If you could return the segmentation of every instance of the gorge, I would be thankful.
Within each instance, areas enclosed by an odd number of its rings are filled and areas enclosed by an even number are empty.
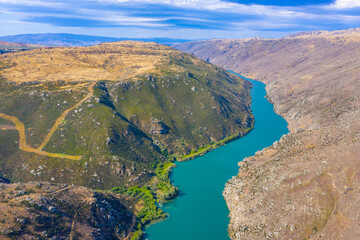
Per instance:
[[[228,182],[224,193],[230,212],[229,234],[232,239],[326,239],[359,239],[360,235],[359,221],[360,217],[359,211],[360,151],[360,79],[360,28],[329,32],[323,31],[301,33],[278,39],[262,39],[258,38],[234,40],[211,40],[181,44],[176,46],[180,50],[192,53],[205,60],[263,82],[267,84],[268,97],[275,107],[275,111],[283,116],[288,121],[290,133],[279,142],[252,157],[246,159],[240,163],[239,173]]]

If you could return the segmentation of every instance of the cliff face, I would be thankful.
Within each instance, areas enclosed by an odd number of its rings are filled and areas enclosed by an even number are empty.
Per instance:
[[[359,171],[360,161],[360,35],[359,29],[350,29],[344,31],[303,33],[278,39],[215,40],[187,43],[175,46],[181,50],[192,53],[215,64],[266,83],[269,98],[274,104],[276,112],[284,116],[289,123],[290,133],[272,146],[239,163],[240,169],[238,176],[232,178],[227,184],[224,193],[230,212],[229,232],[232,239],[326,239],[359,239],[360,205]]]

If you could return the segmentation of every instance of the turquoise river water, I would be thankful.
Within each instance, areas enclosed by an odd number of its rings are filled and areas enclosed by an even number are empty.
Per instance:
[[[252,103],[251,108],[255,118],[255,128],[246,136],[221,147],[193,160],[185,162],[177,162],[177,167],[173,170],[171,178],[174,183],[181,191],[179,196],[173,200],[161,206],[164,211],[170,215],[166,220],[150,225],[145,231],[146,235],[145,239],[154,240],[229,240],[227,229],[229,221],[229,212],[222,194],[226,182],[233,176],[237,175],[238,171],[237,163],[244,158],[255,154],[255,152],[271,145],[275,141],[280,139],[284,134],[288,133],[287,122],[273,111],[273,105],[269,103],[265,97],[266,93],[265,84],[251,79],[243,78],[252,82],[253,86],[251,91]]]

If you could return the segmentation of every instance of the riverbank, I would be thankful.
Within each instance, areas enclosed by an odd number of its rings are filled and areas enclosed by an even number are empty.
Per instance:
[[[156,175],[153,177],[149,184],[143,187],[135,186],[130,188],[122,187],[114,187],[110,192],[117,194],[130,197],[138,200],[136,213],[138,221],[133,225],[136,230],[130,240],[137,240],[141,239],[144,233],[143,231],[145,227],[149,227],[154,224],[159,223],[166,220],[169,216],[166,211],[162,211],[161,207],[164,204],[168,204],[178,196],[179,190],[172,182],[170,178],[172,171],[176,166],[175,161],[180,162],[178,163],[199,157],[226,144],[236,140],[250,132],[254,128],[248,128],[244,134],[239,134],[230,136],[219,141],[214,142],[210,145],[202,148],[200,147],[196,153],[193,153],[184,158],[184,156],[178,157],[169,156],[170,161],[163,163],[159,163],[155,171]]]
[[[209,152],[222,146],[226,144],[236,140],[244,136],[250,132],[253,128],[247,128],[244,133],[236,134],[237,135],[232,135],[223,139],[219,141],[215,141],[210,145],[200,146],[196,151],[195,149],[190,152],[190,154],[180,156],[177,160],[178,161],[183,162],[181,161],[186,161],[191,160],[204,155]]]

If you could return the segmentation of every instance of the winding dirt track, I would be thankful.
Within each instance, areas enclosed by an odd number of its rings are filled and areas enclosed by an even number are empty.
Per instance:
[[[65,118],[69,112],[77,108],[78,107],[87,100],[93,95],[94,90],[93,88],[96,83],[95,81],[94,83],[90,84],[88,88],[89,92],[82,100],[72,107],[64,111],[61,115],[55,122],[55,123],[48,134],[47,135],[40,146],[39,145],[38,150],[42,150],[46,145],[49,141],[61,123]]]
[[[42,150],[44,148],[67,115],[71,111],[78,107],[92,96],[94,91],[93,88],[96,82],[90,84],[88,88],[89,92],[82,100],[72,107],[66,110],[61,114],[59,118],[56,119],[55,123],[45,138],[42,143],[38,148],[34,148],[27,145],[26,141],[25,126],[17,117],[4,114],[5,113],[0,113],[0,118],[10,121],[15,125],[15,127],[9,128],[0,128],[0,130],[15,129],[19,132],[19,149],[23,151],[34,153],[45,156],[59,158],[74,160],[80,160],[81,156],[66,155],[59,153],[52,153],[46,152]]]

